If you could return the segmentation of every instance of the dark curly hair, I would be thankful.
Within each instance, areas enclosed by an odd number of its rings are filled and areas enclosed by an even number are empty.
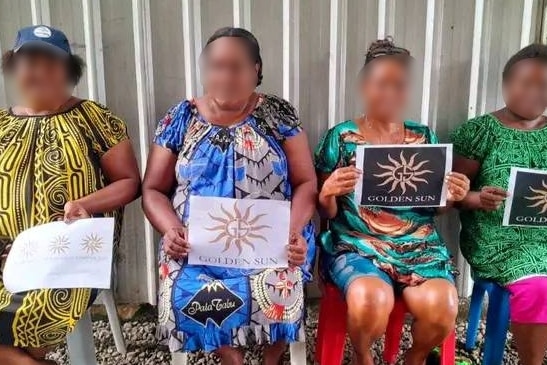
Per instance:
[[[513,55],[507,62],[504,67],[502,75],[503,80],[506,81],[510,75],[513,67],[519,62],[523,60],[534,59],[538,61],[547,66],[547,45],[536,43],[537,44],[532,44],[523,48]]]
[[[227,37],[232,37],[240,39],[247,49],[249,55],[254,63],[258,65],[258,75],[257,86],[261,85],[263,78],[262,70],[263,66],[262,59],[260,53],[260,47],[258,42],[254,35],[250,32],[242,28],[226,27],[217,30],[208,40],[203,51],[205,55],[209,44],[220,38]]]
[[[68,77],[69,81],[71,85],[76,86],[79,82],[83,74],[85,68],[85,64],[81,57],[70,53],[66,60],[66,70]],[[38,50],[22,50],[17,53],[11,50],[5,52],[2,56],[1,64],[2,72],[6,75],[10,74],[13,70],[19,56],[30,53],[34,54],[39,53],[44,53],[44,51]],[[51,54],[46,52],[45,52],[47,54]]]
[[[394,42],[392,37],[388,37],[384,39],[377,40],[370,44],[365,57],[365,61],[363,66],[362,71],[365,71],[368,65],[372,63],[373,61],[387,57],[399,60],[404,66],[408,66],[412,63],[413,59],[410,53],[410,51],[404,48],[396,46]]]

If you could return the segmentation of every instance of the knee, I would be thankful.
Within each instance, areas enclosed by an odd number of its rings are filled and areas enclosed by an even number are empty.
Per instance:
[[[348,308],[348,312],[352,317],[363,318],[368,322],[381,321],[388,318],[394,303],[394,297],[392,288],[380,279],[374,278],[363,278],[354,280],[350,285],[346,295],[346,299]]]
[[[440,289],[433,289],[429,291],[414,303],[414,309],[413,314],[416,320],[426,323],[439,330],[439,332],[448,333],[454,328],[456,319],[458,312],[458,296],[455,288],[452,284],[450,287]]]

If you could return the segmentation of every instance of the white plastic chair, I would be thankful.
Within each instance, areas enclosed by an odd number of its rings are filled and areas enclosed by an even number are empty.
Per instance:
[[[75,329],[67,338],[67,344],[70,363],[74,365],[97,365],[96,354],[93,338],[93,332],[90,312],[88,310],[78,322]],[[122,330],[113,295],[113,290],[102,290],[97,297],[96,302],[102,302],[105,306],[117,351],[123,355],[127,352]]]
[[[290,344],[290,357],[291,365],[307,365],[306,350],[306,341],[303,342],[294,342]],[[172,353],[172,358],[171,365],[188,365],[188,354],[183,352]]]

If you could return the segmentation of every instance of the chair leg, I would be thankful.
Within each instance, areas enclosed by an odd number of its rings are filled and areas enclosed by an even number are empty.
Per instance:
[[[70,364],[75,365],[97,365],[97,362],[93,337],[93,331],[90,312],[88,310],[78,322],[73,332],[68,335],[67,339],[68,355],[69,353]]]
[[[306,342],[305,340],[302,342],[292,342],[290,345],[290,357],[291,365],[306,365],[307,363],[306,348]]]
[[[406,307],[402,301],[396,300],[394,307],[390,315],[388,324],[385,336],[383,358],[385,363],[394,364],[398,355],[406,311]]]
[[[316,352],[315,356],[316,362],[322,365],[338,365],[342,364],[344,354],[345,340],[347,328],[346,327],[346,314],[347,310],[345,302],[341,296],[340,292],[334,287],[326,285],[320,305],[319,320],[318,326]]]
[[[172,358],[171,365],[187,365],[188,361],[188,354],[184,352],[175,352],[177,353],[172,353]]]
[[[456,340],[456,334],[454,329],[449,335],[442,344],[441,349],[441,361],[440,365],[454,365],[455,363]]]
[[[476,346],[476,341],[477,333],[481,317],[482,309],[482,304],[484,296],[486,290],[483,286],[476,282],[473,287],[468,316],[468,325],[466,334],[466,338],[465,347],[467,351],[472,351]]]
[[[118,352],[123,355],[127,354],[126,346],[121,325],[117,311],[115,302],[112,290],[104,290],[100,293],[102,302],[105,306],[114,340],[115,345]]]
[[[484,365],[501,365],[503,360],[506,340],[509,323],[509,292],[503,288],[496,285],[490,292],[487,315],[485,343],[484,345],[483,362]]]

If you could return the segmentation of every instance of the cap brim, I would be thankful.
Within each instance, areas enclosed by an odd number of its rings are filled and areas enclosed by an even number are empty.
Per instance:
[[[41,50],[46,51],[55,55],[62,57],[67,57],[71,54],[65,50],[50,43],[43,41],[35,40],[25,42],[12,50],[16,53],[22,50]]]

